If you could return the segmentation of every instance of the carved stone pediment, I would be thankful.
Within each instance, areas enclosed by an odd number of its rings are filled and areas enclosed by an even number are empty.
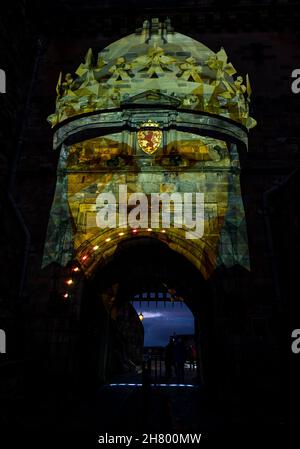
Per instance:
[[[179,99],[173,96],[167,95],[155,90],[150,90],[130,97],[122,101],[121,106],[140,105],[146,105],[147,107],[156,106],[168,106],[177,107],[182,103]]]

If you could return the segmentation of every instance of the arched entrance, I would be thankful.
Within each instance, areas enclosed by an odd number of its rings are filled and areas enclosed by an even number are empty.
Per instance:
[[[134,297],[131,303],[138,314],[139,318],[142,323],[144,331],[144,341],[143,358],[144,378],[146,373],[152,379],[154,384],[158,384],[175,383],[188,385],[198,381],[197,372],[197,355],[195,339],[195,319],[193,314],[179,293],[165,284],[163,284],[161,291],[140,291]]]
[[[82,374],[106,382],[118,369],[117,353],[123,352],[113,329],[120,315],[124,314],[124,321],[131,324],[126,331],[135,344],[126,346],[126,351],[139,362],[141,357],[142,330],[136,313],[127,305],[135,292],[161,291],[162,285],[169,286],[182,297],[194,315],[198,358],[198,377],[206,386],[208,381],[214,386],[224,382],[224,371],[231,384],[237,350],[240,346],[240,329],[230,330],[228,315],[232,304],[232,323],[237,315],[236,311],[245,308],[239,294],[235,296],[234,277],[230,273],[239,265],[244,272],[250,269],[246,223],[240,184],[240,164],[248,144],[248,132],[256,123],[249,115],[251,88],[248,78],[234,77],[236,72],[223,49],[216,53],[200,43],[173,30],[168,20],[161,24],[154,18],[135,33],[111,44],[95,56],[91,48],[73,76],[60,74],[57,86],[56,112],[48,118],[54,128],[53,147],[60,151],[56,188],[50,215],[42,266],[58,263],[66,271],[59,294],[61,302],[69,302],[75,316],[80,308],[81,354]],[[86,279],[83,296],[79,279]],[[228,352],[233,361],[228,370]]]
[[[137,366],[141,366],[143,362],[143,328],[137,313],[130,302],[137,292],[154,292],[158,294],[166,290],[166,285],[173,295],[170,300],[179,301],[183,300],[192,312],[195,320],[195,339],[197,366],[197,382],[206,383],[209,369],[208,348],[213,325],[212,320],[212,300],[209,285],[201,276],[199,272],[187,259],[158,240],[148,237],[138,237],[124,241],[119,245],[115,253],[106,264],[95,271],[93,276],[87,283],[83,294],[81,314],[82,342],[82,363],[83,371],[89,378],[93,376],[98,381],[108,381],[115,375],[121,372],[121,358],[127,358]]]

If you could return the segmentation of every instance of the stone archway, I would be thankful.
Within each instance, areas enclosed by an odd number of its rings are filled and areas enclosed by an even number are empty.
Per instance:
[[[200,380],[208,383],[209,363],[210,365],[208,348],[213,326],[212,299],[209,285],[201,276],[199,272],[185,257],[169,248],[166,244],[149,237],[141,237],[125,241],[106,264],[95,271],[93,276],[88,280],[83,294],[81,314],[83,361],[84,370],[95,376],[101,381],[106,381],[113,374],[116,361],[114,355],[113,341],[115,334],[116,320],[134,292],[147,290],[160,291],[167,285],[180,295],[193,314],[195,321],[195,336],[197,349],[198,369],[197,375]],[[139,332],[137,316],[127,310],[124,315],[128,320],[129,315],[136,334]]]
[[[168,280],[178,289],[182,288],[191,308],[198,321],[198,334],[203,355],[203,373],[206,382],[211,379],[214,365],[213,358],[218,354],[217,325],[224,327],[223,335],[227,332],[226,309],[217,324],[218,311],[225,302],[213,278],[218,271],[240,265],[245,271],[250,269],[245,215],[240,185],[240,161],[248,146],[248,131],[256,122],[248,115],[251,89],[248,77],[244,86],[242,77],[234,77],[236,72],[223,49],[215,53],[199,42],[174,31],[167,23],[160,24],[157,32],[158,20],[153,20],[135,33],[111,44],[95,56],[90,49],[74,75],[65,74],[65,82],[61,73],[58,80],[56,110],[48,119],[54,128],[53,147],[60,151],[56,189],[51,210],[43,260],[43,267],[55,262],[66,269],[60,298],[62,302],[66,300],[76,309],[81,307],[82,335],[82,352],[86,371],[103,380],[107,377],[107,367],[102,358],[108,353],[109,323],[105,302],[98,299],[106,290],[121,282],[125,296],[130,282],[146,282],[145,273],[152,273],[152,280],[156,279],[159,265],[169,259]],[[186,238],[186,222],[173,214],[170,226],[163,225],[163,220],[143,226],[131,225],[118,208],[118,225],[100,226],[98,197],[103,194],[117,195],[124,186],[127,192],[120,204],[129,205],[129,196],[142,193],[146,199],[153,194],[190,195],[191,212],[197,206],[195,198],[199,194],[204,196],[203,234],[195,240]],[[133,261],[132,248],[145,248],[144,242],[152,234],[151,246],[156,252],[148,269],[143,254]],[[146,131],[153,132],[152,136],[160,136],[154,152],[140,143],[140,135]],[[83,298],[77,278],[87,278]],[[175,201],[170,202],[169,213],[175,209]],[[152,214],[152,202],[147,211]],[[135,277],[130,281],[130,269]],[[123,267],[117,265],[123,259]]]
[[[94,268],[90,263],[94,261],[96,266],[104,258],[112,255],[120,241],[128,238],[133,227],[121,211],[131,196],[142,194],[148,197],[152,195],[191,195],[189,201],[193,210],[197,205],[196,196],[203,195],[205,204],[202,216],[203,229],[193,241],[185,238],[189,220],[173,215],[170,226],[165,226],[157,219],[145,226],[139,222],[134,226],[146,229],[151,226],[159,239],[167,242],[169,246],[189,259],[198,268],[205,279],[209,278],[215,269],[223,264],[228,267],[238,264],[249,270],[248,245],[244,210],[240,187],[240,158],[247,149],[248,139],[247,131],[257,123],[248,115],[251,90],[248,76],[244,86],[242,77],[232,77],[236,73],[223,48],[216,54],[200,42],[174,31],[169,22],[159,23],[158,19],[144,22],[143,27],[132,34],[112,43],[95,56],[90,48],[74,75],[66,74],[64,82],[61,72],[57,86],[56,112],[47,118],[54,128],[53,147],[60,151],[56,190],[51,210],[43,261],[43,266],[55,261],[64,266],[76,259],[88,276]],[[98,200],[101,195],[115,195],[118,190],[127,187],[118,208],[118,224],[99,224],[99,211],[103,206]],[[172,200],[174,208],[181,200]],[[149,213],[155,208],[149,203]]]

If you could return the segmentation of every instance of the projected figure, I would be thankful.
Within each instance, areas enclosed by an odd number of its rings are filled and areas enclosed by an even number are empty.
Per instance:
[[[150,235],[163,241],[171,248],[186,256],[207,279],[218,265],[224,264],[227,268],[237,263],[249,270],[248,246],[244,210],[240,187],[240,154],[247,149],[247,130],[256,124],[248,114],[251,91],[248,76],[233,78],[236,72],[223,49],[215,53],[200,43],[173,30],[168,22],[158,25],[156,19],[135,33],[111,44],[96,56],[89,50],[83,63],[78,67],[66,90],[62,75],[58,79],[56,110],[48,119],[55,128],[54,147],[60,150],[56,191],[50,215],[43,265],[55,261],[63,265],[76,258],[88,274],[95,266],[113,254],[119,242],[135,235]],[[199,238],[187,239],[185,233],[189,224],[181,213],[180,198],[186,198],[193,219],[196,211],[196,192],[204,195],[204,230]],[[100,193],[112,194],[117,200],[118,206],[110,204],[110,211],[117,214],[118,225],[102,229],[97,224],[97,214],[102,206],[96,205]],[[157,220],[143,216],[143,205],[147,205],[150,217],[153,207],[149,197],[152,193],[174,195],[164,211],[170,215],[170,227],[163,227],[161,207],[155,210]],[[135,230],[128,225],[129,214],[134,215],[136,220]],[[127,191],[123,198],[119,198],[120,186],[126,186]]]

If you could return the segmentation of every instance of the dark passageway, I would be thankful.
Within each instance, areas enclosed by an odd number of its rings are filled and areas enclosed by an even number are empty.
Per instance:
[[[92,280],[86,286],[82,308],[83,364],[85,373],[87,364],[84,347],[94,348],[94,354],[90,350],[88,365],[93,372],[88,374],[100,377],[102,381],[106,382],[116,376],[130,371],[142,373],[140,369],[149,352],[143,350],[144,342],[144,328],[137,311],[131,303],[139,291],[141,305],[143,300],[148,305],[151,296],[147,297],[147,292],[156,297],[158,302],[164,295],[164,301],[172,307],[172,301],[179,307],[181,303],[190,310],[194,318],[195,334],[193,338],[197,371],[194,377],[203,383],[204,375],[203,367],[204,359],[208,357],[206,353],[207,341],[211,324],[209,310],[210,304],[208,287],[194,267],[182,256],[171,250],[167,246],[152,238],[135,238],[134,240],[125,242],[118,250],[113,258],[100,270],[96,272]],[[123,371],[121,365],[123,357]],[[93,326],[94,332],[90,331]]]

